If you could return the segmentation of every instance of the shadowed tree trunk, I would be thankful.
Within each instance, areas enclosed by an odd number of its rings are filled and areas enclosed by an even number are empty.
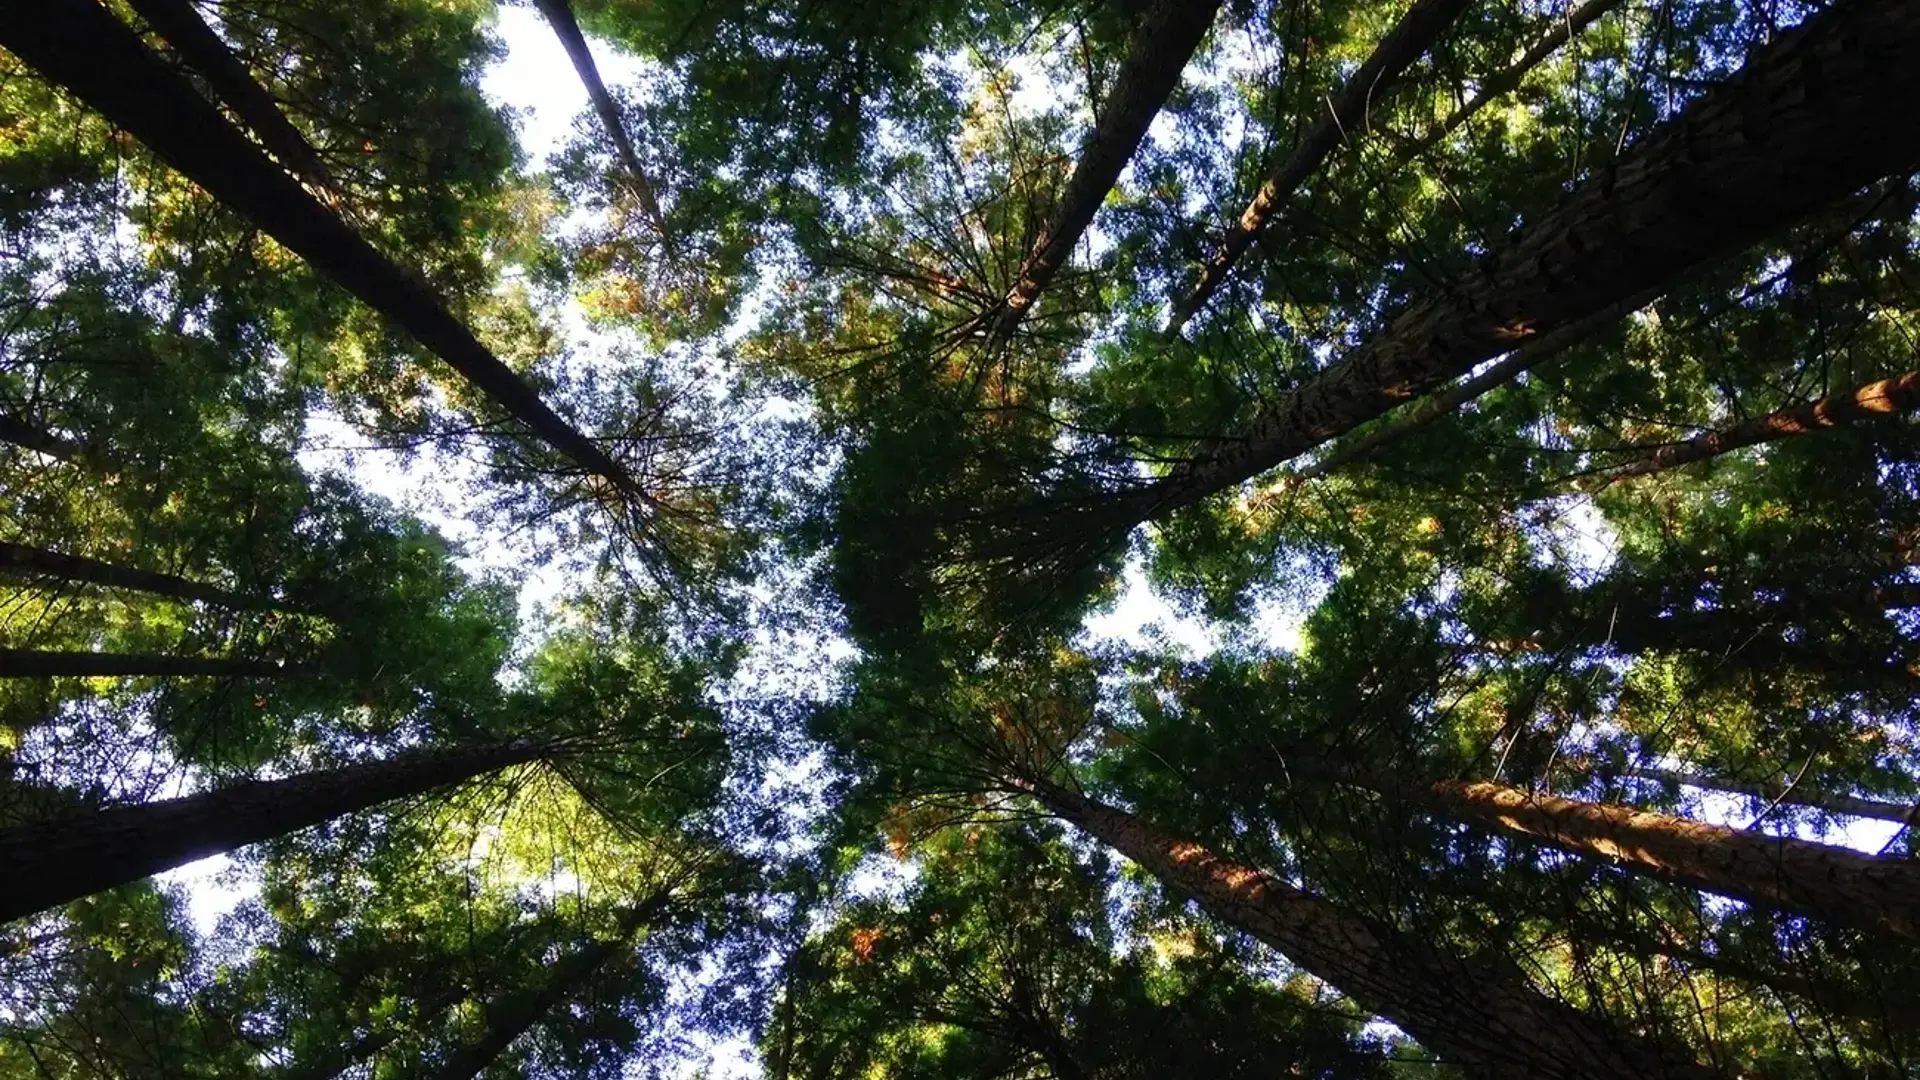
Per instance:
[[[1199,845],[1161,831],[1127,813],[1051,785],[1014,782],[1049,809],[1141,866],[1172,888],[1191,894],[1211,915],[1267,943],[1368,1010],[1396,1023],[1439,1057],[1474,1077],[1518,1080],[1548,1076],[1578,1080],[1718,1077],[1676,1049],[1614,1028],[1534,990],[1516,966],[1492,960],[1470,962],[1447,954],[1428,942],[1375,923],[1253,868],[1221,857]]]
[[[544,757],[548,750],[529,741],[484,746],[410,751],[385,759],[272,780],[247,782],[180,798],[118,807],[0,830],[0,922],[15,919],[204,858],[227,852],[404,797],[418,795]]]
[[[49,677],[119,677],[140,676],[163,677],[245,677],[274,678],[300,675],[304,670],[275,660],[173,655],[68,651],[46,651],[0,648],[0,678]]]
[[[40,453],[61,460],[72,460],[80,455],[82,449],[75,444],[33,425],[10,413],[0,412],[0,441]]]
[[[1058,207],[1037,240],[1006,297],[989,315],[987,338],[990,345],[1008,338],[1066,262],[1139,144],[1213,22],[1220,0],[1155,0],[1134,35],[1130,52],[1100,108],[1092,134],[1075,164]]]
[[[200,583],[174,575],[119,566],[84,557],[68,555],[23,545],[0,542],[0,572],[19,572],[159,595],[185,601],[199,601],[240,610],[271,610],[298,612],[304,609],[289,602],[271,597],[243,594]]]
[[[1235,265],[1286,202],[1317,171],[1351,131],[1365,126],[1368,110],[1389,100],[1405,70],[1429,50],[1434,42],[1469,5],[1469,0],[1418,0],[1330,100],[1326,112],[1261,187],[1241,216],[1229,229],[1219,249],[1208,259],[1194,288],[1175,305],[1165,333],[1175,336],[1220,288]]]
[[[332,189],[331,179],[312,146],[281,111],[278,103],[200,15],[191,0],[129,0],[129,4],[187,64],[203,77],[219,99],[227,104],[284,167],[318,189]]]
[[[633,478],[593,441],[556,414],[531,387],[489,351],[450,311],[419,275],[395,264],[306,192],[220,115],[187,81],[161,63],[128,26],[92,0],[45,0],[31,5],[0,4],[0,45],[143,142],[160,158],[378,312],[396,322],[515,419],[589,473],[602,477],[618,491],[643,502],[650,501]]]
[[[659,235],[663,245],[671,256],[673,244],[653,187],[631,140],[617,105],[601,78],[585,37],[568,0],[534,0],[534,5],[548,22],[561,42],[579,78],[588,92],[591,103],[629,176],[643,213]]]
[[[1405,309],[1363,344],[1269,404],[1240,438],[1194,456],[1156,483],[1116,497],[1103,526],[1111,530],[1160,516],[1237,485],[1497,357],[1635,295],[1665,289],[1690,269],[1739,250],[1877,179],[1914,168],[1920,157],[1920,68],[1909,60],[1920,48],[1920,4],[1840,0],[1760,47],[1740,73],[1701,96],[1487,256],[1476,269]]]

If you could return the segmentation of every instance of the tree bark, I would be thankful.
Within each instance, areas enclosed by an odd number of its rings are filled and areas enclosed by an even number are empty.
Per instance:
[[[20,572],[164,596],[185,601],[198,601],[241,610],[267,610],[298,612],[304,610],[290,602],[270,597],[234,592],[174,575],[120,566],[84,557],[68,555],[23,545],[0,542],[0,572]]]
[[[1075,164],[1060,203],[1026,259],[1006,297],[989,316],[987,338],[990,345],[1008,339],[1070,256],[1179,79],[1211,26],[1220,0],[1156,0],[1134,35],[1129,54],[1102,105],[1092,133]]]
[[[1647,475],[1725,454],[1744,447],[1856,423],[1902,415],[1920,409],[1920,370],[1866,384],[1810,402],[1732,424],[1678,443],[1646,448],[1637,452],[1638,460],[1604,474],[1604,484]]]
[[[0,43],[51,82],[62,87],[146,144],[154,154],[304,259],[376,311],[397,323],[509,414],[586,471],[604,478],[615,490],[644,502],[648,499],[634,479],[597,444],[551,410],[538,393],[480,343],[418,275],[397,265],[315,200],[236,129],[183,78],[160,62],[127,25],[92,0],[43,0],[37,4],[0,4]]]
[[[303,669],[287,665],[280,661],[216,656],[183,656],[179,655],[69,651],[43,651],[0,647],[0,678],[59,677],[237,677],[278,678],[303,674]]]
[[[69,461],[81,455],[81,448],[73,443],[35,426],[12,414],[0,412],[0,441],[64,461]]]
[[[1630,765],[1619,771],[1620,775],[1757,798],[1786,805],[1822,810],[1830,813],[1881,820],[1906,825],[1920,824],[1920,802],[1912,804],[1893,803],[1847,795],[1805,791],[1800,787],[1701,775],[1649,766]]]
[[[659,235],[663,245],[671,255],[672,239],[652,185],[630,138],[617,105],[602,80],[584,34],[580,27],[568,0],[534,0],[534,4],[555,31],[590,99],[592,106],[614,145],[617,154],[629,175],[642,210]]]
[[[543,757],[548,751],[529,741],[472,747],[407,751],[386,759],[270,780],[245,782],[197,794],[0,829],[0,922],[19,918],[209,856],[228,852],[403,797],[418,795]]]
[[[1368,110],[1391,99],[1405,70],[1420,58],[1469,5],[1469,0],[1420,0],[1408,10],[1328,103],[1329,108],[1263,185],[1238,220],[1229,229],[1219,249],[1208,259],[1194,288],[1174,306],[1165,334],[1175,336],[1218,290],[1236,263],[1297,189],[1320,168],[1353,129],[1365,127]]]
[[[1871,856],[1843,847],[1746,831],[1628,807],[1575,800],[1486,781],[1445,780],[1431,782],[1349,772],[1346,781],[1451,819],[1475,823],[1509,835],[1531,838],[1562,851],[1763,906],[1804,913],[1834,923],[1920,941],[1920,861]]]
[[[613,937],[589,943],[556,964],[548,978],[533,987],[511,993],[484,1009],[484,1031],[477,1039],[457,1049],[432,1073],[434,1080],[473,1080],[518,1039],[581,987],[601,968],[614,959],[644,926],[665,908],[671,893],[664,888],[625,913]]]
[[[1516,966],[1495,960],[1468,961],[1448,954],[1427,941],[1375,923],[1250,867],[1223,858],[1197,844],[1163,832],[1129,814],[1049,784],[1015,783],[1056,814],[1127,857],[1171,887],[1191,894],[1211,915],[1267,943],[1365,1008],[1399,1025],[1432,1052],[1474,1077],[1520,1080],[1548,1076],[1577,1080],[1719,1076],[1677,1049],[1614,1028],[1534,990]]]
[[[1907,61],[1920,49],[1920,5],[1908,0],[1839,0],[1756,50],[1741,72],[1696,100],[1481,261],[1477,269],[1407,308],[1364,344],[1277,398],[1239,439],[1190,459],[1153,484],[1114,498],[1116,520],[1146,521],[1226,490],[1360,425],[1493,357],[1509,352],[1636,294],[1663,290],[1691,268],[1733,252],[1877,179],[1914,168],[1920,154],[1920,66]]]
[[[330,176],[304,135],[282,113],[278,103],[200,15],[191,0],[129,0],[129,5],[186,63],[202,76],[218,98],[228,106],[287,170],[321,190],[333,189]]]

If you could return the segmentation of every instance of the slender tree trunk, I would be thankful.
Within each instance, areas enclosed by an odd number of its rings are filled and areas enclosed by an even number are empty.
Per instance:
[[[190,0],[128,0],[131,7],[181,57],[205,79],[219,99],[228,105],[284,167],[316,188],[329,191],[333,186],[330,176],[304,135],[282,113],[278,103],[206,22]]]
[[[1025,261],[1007,296],[990,316],[987,338],[990,343],[1006,341],[1068,259],[1170,94],[1178,85],[1183,71],[1212,24],[1220,0],[1155,0],[1132,39],[1131,49],[1101,107],[1091,137],[1082,150],[1057,208]]]
[[[418,795],[540,758],[548,751],[529,741],[484,746],[407,751],[386,759],[270,780],[245,782],[198,794],[0,829],[0,922],[19,918],[209,856],[227,852],[404,797]]]
[[[0,441],[65,461],[72,460],[80,455],[81,448],[67,440],[54,435],[12,414],[0,412]]]
[[[0,572],[24,572],[43,576],[165,596],[185,601],[198,601],[241,610],[269,610],[300,612],[301,608],[289,602],[270,597],[238,593],[168,574],[119,566],[84,557],[68,555],[23,545],[0,542]]]
[[[1017,784],[1054,812],[1140,865],[1170,887],[1192,894],[1211,915],[1267,943],[1368,1010],[1396,1023],[1438,1056],[1475,1077],[1520,1080],[1551,1076],[1568,1080],[1613,1080],[1718,1076],[1677,1050],[1608,1026],[1534,990],[1515,966],[1494,961],[1469,962],[1447,954],[1429,942],[1374,923],[1251,867],[1224,859],[1198,844],[1167,834],[1124,812],[1049,784]]]
[[[1784,805],[1816,809],[1836,814],[1868,818],[1906,825],[1920,823],[1920,802],[1912,804],[1893,803],[1847,795],[1812,792],[1778,783],[1768,783],[1707,776],[1649,766],[1630,765],[1621,770],[1621,775],[1758,798]]]
[[[477,1039],[456,1049],[433,1074],[433,1080],[473,1080],[512,1045],[514,1041],[541,1021],[625,949],[639,931],[665,908],[671,894],[663,888],[644,902],[631,908],[623,917],[613,937],[588,943],[555,965],[549,976],[536,985],[507,995],[484,1010],[484,1031]]]
[[[1404,310],[1373,337],[1271,404],[1238,440],[1198,454],[1154,484],[1114,499],[1128,519],[1147,520],[1197,502],[1297,456],[1468,370],[1634,295],[1664,289],[1695,266],[1734,252],[1879,178],[1912,169],[1920,159],[1920,65],[1908,62],[1920,49],[1920,5],[1909,0],[1839,0],[1756,50],[1743,71],[1700,97],[1480,262],[1480,267]]]
[[[1735,829],[1623,806],[1585,802],[1486,781],[1447,780],[1431,782],[1349,772],[1347,781],[1446,817],[1537,840],[1562,851],[1760,905],[1805,913],[1835,923],[1920,941],[1920,861],[1871,856],[1843,847]]]
[[[1639,459],[1605,474],[1604,483],[1652,474],[1724,454],[1740,448],[1870,420],[1899,416],[1920,409],[1920,370],[1863,385],[1805,404],[1784,409],[1707,432],[1682,442],[1651,447],[1638,452]]]
[[[215,656],[59,651],[0,648],[0,678],[55,677],[236,677],[277,678],[303,674],[303,669],[289,666],[279,661]]]
[[[534,0],[535,6],[552,27],[568,55],[578,77],[588,92],[591,103],[629,176],[643,212],[670,254],[673,246],[666,222],[649,179],[615,102],[601,78],[585,37],[576,19],[569,0]]]
[[[596,443],[570,425],[541,400],[538,393],[480,343],[418,275],[395,264],[314,199],[221,116],[187,81],[161,63],[127,26],[93,0],[44,0],[31,4],[0,4],[0,43],[50,81],[61,86],[145,143],[157,156],[310,263],[369,306],[401,326],[509,414],[584,469],[605,479],[615,490],[644,502],[648,499],[633,478]]]
[[[1221,286],[1236,263],[1284,205],[1307,179],[1316,173],[1352,130],[1365,127],[1369,110],[1390,100],[1407,68],[1420,58],[1469,5],[1469,0],[1417,0],[1329,102],[1327,111],[1266,181],[1203,268],[1197,284],[1174,307],[1166,332],[1175,336]]]

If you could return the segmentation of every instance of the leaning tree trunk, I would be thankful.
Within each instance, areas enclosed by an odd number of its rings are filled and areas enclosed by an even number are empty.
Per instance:
[[[1438,1056],[1473,1077],[1521,1080],[1548,1076],[1578,1080],[1719,1076],[1678,1050],[1613,1027],[1535,991],[1518,968],[1505,962],[1461,960],[1424,940],[1375,923],[1247,865],[1231,862],[1195,843],[1163,832],[1129,814],[1052,785],[1016,783],[1049,809],[1140,865],[1170,887],[1192,894],[1211,915],[1267,943],[1365,1008],[1400,1026]]]
[[[525,740],[485,746],[407,751],[386,759],[270,780],[245,782],[184,797],[143,804],[122,806],[0,829],[0,922],[19,918],[206,857],[227,852],[404,797],[415,796],[544,757],[548,750]]]
[[[0,678],[61,677],[192,677],[276,678],[301,674],[302,670],[279,661],[230,657],[71,651],[43,651],[0,647]]]
[[[604,478],[617,491],[644,502],[648,499],[635,480],[596,443],[557,415],[532,388],[482,344],[417,273],[401,268],[314,199],[232,125],[182,77],[161,62],[125,24],[93,0],[43,0],[30,4],[0,4],[0,43],[49,81],[60,85],[147,145],[156,155],[368,305],[401,326],[511,416],[586,471]]]
[[[1406,69],[1419,59],[1470,4],[1468,0],[1420,0],[1412,6],[1334,96],[1328,98],[1328,109],[1263,185],[1241,216],[1229,229],[1219,249],[1208,260],[1196,285],[1175,305],[1166,332],[1175,336],[1218,290],[1240,257],[1247,251],[1289,198],[1321,167],[1350,132],[1365,127],[1368,111],[1389,101]]]
[[[643,212],[670,254],[673,246],[670,234],[655,193],[615,102],[601,78],[587,41],[568,0],[534,0],[535,6],[550,24],[563,46],[630,178]]]
[[[330,176],[304,135],[282,113],[278,103],[204,20],[190,0],[128,0],[131,7],[195,70],[216,94],[247,125],[282,166],[320,190],[333,188]]]
[[[1723,793],[1743,795],[1781,804],[1820,810],[1835,814],[1869,818],[1907,825],[1920,823],[1920,802],[1909,804],[1887,802],[1847,795],[1804,791],[1797,785],[1758,782],[1701,775],[1650,766],[1630,765],[1618,771],[1620,775],[1700,788]]]
[[[1212,24],[1220,0],[1156,0],[1134,34],[1130,51],[1101,107],[1091,136],[1077,160],[1059,204],[1020,269],[1016,282],[991,315],[986,336],[990,344],[1008,339],[1068,259],[1178,81]]]
[[[1844,847],[1729,828],[1630,807],[1575,800],[1487,781],[1444,780],[1431,782],[1349,772],[1346,781],[1450,819],[1474,823],[1508,835],[1529,838],[1564,852],[1764,906],[1805,913],[1829,922],[1920,941],[1920,861],[1867,855]]]
[[[59,460],[68,461],[79,456],[81,448],[69,441],[54,435],[10,413],[0,412],[0,441],[42,454]]]
[[[1147,521],[1244,482],[1494,358],[1639,293],[1663,289],[1698,265],[1733,253],[1876,179],[1910,170],[1920,161],[1920,63],[1920,4],[1910,0],[1839,0],[1756,50],[1740,73],[1702,95],[1547,212],[1480,260],[1479,266],[1405,309],[1370,339],[1268,406],[1241,438],[1190,459],[1156,483],[1115,498],[1116,518]]]
[[[0,542],[0,573],[13,571],[164,596],[185,601],[199,601],[234,609],[297,612],[302,610],[299,606],[277,598],[234,592],[174,575],[116,565],[81,556],[74,556],[18,544]]]
[[[636,934],[666,906],[670,895],[664,888],[644,902],[631,908],[623,917],[613,937],[589,943],[556,964],[549,975],[534,986],[511,993],[484,1010],[484,1030],[478,1038],[456,1049],[433,1073],[434,1080],[474,1080],[521,1036],[541,1021],[623,951]]]

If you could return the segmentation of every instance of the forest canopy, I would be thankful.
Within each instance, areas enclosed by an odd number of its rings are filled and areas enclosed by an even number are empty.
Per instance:
[[[1920,0],[527,0],[39,0],[0,6],[0,1080],[717,1077],[844,1080],[1920,1078],[1920,5]]]

